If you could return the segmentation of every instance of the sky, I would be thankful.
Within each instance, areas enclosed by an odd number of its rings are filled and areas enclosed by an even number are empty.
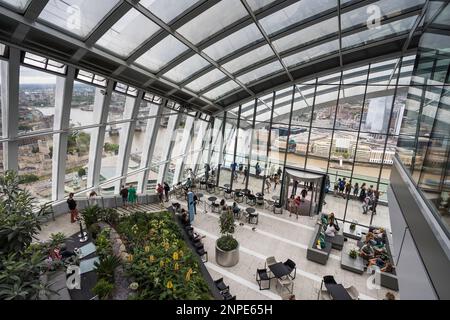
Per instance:
[[[29,68],[21,66],[20,69],[20,84],[55,84],[56,82],[56,77],[55,75]]]

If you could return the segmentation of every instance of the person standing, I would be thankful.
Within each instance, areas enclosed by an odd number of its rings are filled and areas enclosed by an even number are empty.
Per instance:
[[[259,162],[257,162],[255,166],[256,175],[259,177],[261,173],[261,168],[259,164]]]
[[[279,175],[280,179],[283,172],[280,166],[277,171],[278,177]]]
[[[136,205],[137,199],[137,193],[136,188],[132,185],[131,185],[128,190],[128,201],[131,205],[132,207]]]
[[[267,176],[265,180],[265,192],[268,193],[270,192],[271,184],[270,179],[271,181],[270,176]]]
[[[120,191],[120,194],[122,198],[123,206],[126,207],[127,207],[128,197],[128,188],[124,185]]]
[[[169,197],[170,187],[167,182],[164,182],[164,186],[165,200],[167,202],[169,201]]]
[[[359,186],[358,182],[356,182],[353,188],[354,188],[353,191],[353,193],[354,197],[358,197],[359,190]]]
[[[364,202],[366,197],[366,183],[363,183],[361,187],[360,194],[359,193],[359,198],[361,202]]]
[[[157,188],[156,186],[156,191],[159,198],[159,200],[162,204],[163,200],[163,192],[164,190],[161,184],[162,183],[158,183]]]
[[[351,188],[352,186],[350,181],[347,181],[345,185],[345,194],[347,197],[348,200],[350,198]]]
[[[293,185],[292,194],[290,195],[295,196],[297,191],[298,185],[298,180],[294,180]]]
[[[306,188],[302,189],[301,193],[302,199],[302,200],[300,201],[305,202],[306,197],[308,192]]]
[[[244,174],[243,181],[242,183],[245,184],[245,182],[248,176],[248,171],[247,167],[244,167],[243,174]]]
[[[274,177],[274,187],[273,191],[275,191],[277,186],[279,183],[279,178],[277,174],[275,174]]]
[[[73,223],[77,221],[78,217],[77,203],[76,202],[74,199],[74,193],[70,193],[67,202],[71,217],[71,223]]]

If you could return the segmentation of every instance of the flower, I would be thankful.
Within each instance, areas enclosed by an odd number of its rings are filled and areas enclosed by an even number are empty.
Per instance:
[[[132,282],[129,286],[130,289],[133,290],[137,290],[139,288],[139,284],[136,282]]]
[[[176,262],[174,265],[174,270],[179,270],[179,264]]]
[[[149,256],[149,261],[152,262],[156,261],[155,260],[155,257],[152,255]]]
[[[144,249],[147,254],[150,250],[150,247],[149,246],[145,246]]]
[[[160,267],[163,268],[164,266],[164,260],[161,260],[160,263]]]
[[[130,253],[127,257],[128,262],[133,262],[133,255],[131,254]]]
[[[175,251],[173,254],[173,260],[178,260],[179,258],[178,252]]]
[[[178,253],[180,257],[183,257],[183,251],[181,250],[179,250],[179,253]]]
[[[173,284],[172,281],[169,280],[166,285],[166,286],[168,289],[172,289],[173,288]]]

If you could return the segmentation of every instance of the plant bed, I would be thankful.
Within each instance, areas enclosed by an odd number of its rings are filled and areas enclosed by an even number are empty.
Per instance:
[[[121,237],[128,253],[125,265],[126,272],[132,284],[131,288],[133,292],[128,299],[144,300],[151,299],[180,299],[199,300],[212,299],[208,286],[200,271],[198,259],[183,240],[180,229],[169,212],[152,213],[136,212],[129,216],[122,218],[117,225],[117,231]]]

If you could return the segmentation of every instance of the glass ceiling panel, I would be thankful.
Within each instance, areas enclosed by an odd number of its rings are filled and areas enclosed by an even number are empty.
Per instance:
[[[303,0],[295,3],[264,18],[259,21],[267,33],[269,35],[270,35],[291,25],[306,19],[310,17],[318,14],[329,9],[336,7],[338,1],[334,0],[323,0],[319,1],[315,0]]]
[[[30,0],[0,0],[0,4],[4,4],[7,6],[9,6],[16,9],[17,10],[23,12],[28,6],[28,4],[32,1]]]
[[[237,58],[228,62],[223,65],[224,68],[231,73],[235,73],[237,71],[267,58],[274,55],[274,54],[269,45],[265,45],[240,56]]]
[[[267,5],[276,1],[277,0],[247,0],[248,5],[250,6],[253,11],[255,11]]]
[[[206,98],[213,100],[215,100],[229,92],[230,92],[239,87],[237,83],[232,80],[229,81],[203,94]]]
[[[227,1],[222,1],[205,11],[178,29],[176,30],[191,42],[197,44],[203,40],[228,26],[234,22],[247,15],[247,13],[244,7],[239,0],[225,0]]]
[[[154,46],[141,56],[134,62],[153,72],[158,72],[161,68],[167,64],[182,53],[186,51],[188,47],[171,35],[169,35]]]
[[[198,2],[198,0],[141,0],[140,3],[142,5],[166,23],[171,22],[175,18]]]
[[[143,42],[152,36],[155,32],[159,30],[159,27],[135,9],[131,9],[109,30],[97,41],[97,45],[98,45],[120,56],[125,57],[129,56],[131,52],[138,48]]]
[[[263,37],[254,23],[253,23],[248,26],[235,32],[221,40],[202,50],[210,57],[215,60],[218,60],[239,49],[245,46],[262,38]]]
[[[374,40],[378,40],[387,36],[394,36],[409,30],[412,26],[416,19],[416,15],[408,18],[401,20],[396,21],[386,24],[380,26],[380,28],[368,29],[358,33],[348,36],[342,38],[342,49],[347,48],[346,49],[364,44]]]
[[[221,72],[221,71],[217,69],[213,69],[213,70],[209,72],[195,80],[187,84],[185,87],[193,91],[197,92],[202,90],[208,86],[224,78],[225,78],[225,74]]]
[[[294,54],[283,58],[283,60],[287,66],[291,67],[299,64],[304,63],[320,56],[330,54],[334,52],[339,50],[339,44],[338,40],[334,40],[320,45]]]
[[[423,4],[425,0],[383,0],[367,5],[343,14],[342,13],[341,20],[342,31],[353,26],[367,23],[369,12],[371,15],[372,11],[368,8],[375,5],[379,7],[381,11],[381,16],[388,16],[388,17],[412,7]]]
[[[240,76],[237,79],[242,82],[246,84],[252,82],[261,78],[265,76],[276,72],[284,68],[282,66],[279,62],[280,61],[275,61],[271,63],[270,63],[251,71]]]
[[[99,0],[95,1],[83,0],[50,0],[47,4],[39,16],[39,19],[43,20],[65,31],[76,35],[83,38],[89,35],[91,32],[116,5],[120,0]]]
[[[324,21],[306,28],[300,30],[277,40],[273,41],[273,44],[277,50],[277,51],[281,52],[286,50],[309,42],[331,34],[338,32],[338,20],[337,16],[332,18]]]
[[[173,68],[163,75],[170,80],[177,82],[181,82],[198,71],[209,65],[207,61],[199,55],[195,54],[195,55],[189,58]]]

